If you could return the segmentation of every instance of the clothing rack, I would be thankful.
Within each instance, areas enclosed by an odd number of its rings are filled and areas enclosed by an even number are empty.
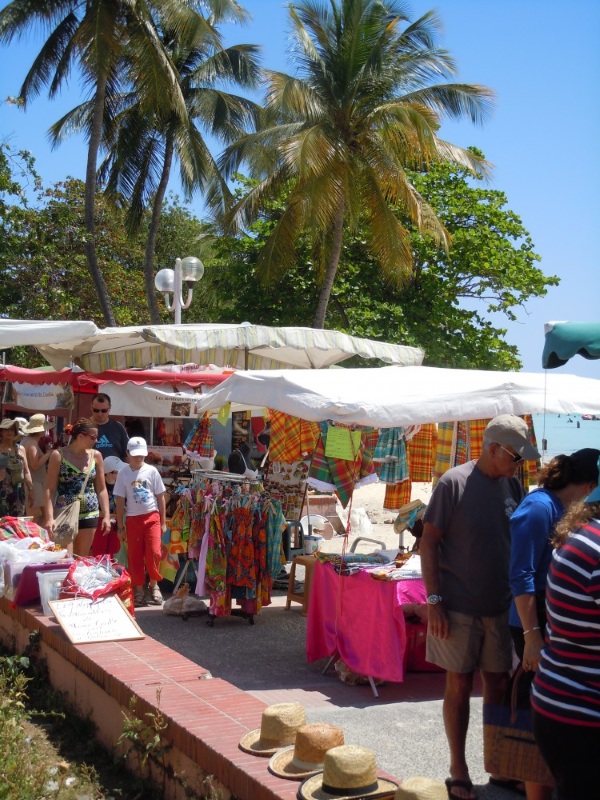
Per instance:
[[[199,596],[210,597],[210,603],[208,624],[213,627],[217,616],[240,616],[253,625],[255,614],[271,599],[272,581],[279,572],[277,561],[280,552],[281,530],[285,524],[280,502],[271,499],[260,483],[245,476],[212,470],[197,469],[193,472],[194,480],[187,496],[189,519],[188,559],[199,577],[197,592]],[[230,608],[234,599],[242,608]]]

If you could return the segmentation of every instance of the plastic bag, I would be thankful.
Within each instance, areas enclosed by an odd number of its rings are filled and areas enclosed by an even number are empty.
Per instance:
[[[130,575],[123,567],[115,562],[109,556],[101,556],[96,558],[86,557],[76,559],[70,567],[68,575],[64,582],[60,595],[60,599],[67,599],[79,597],[88,597],[94,600],[98,600],[109,595],[115,595],[119,597],[132,616],[134,616],[133,591]]]
[[[9,563],[30,564],[36,564],[53,563],[67,557],[68,553],[66,549],[49,549],[55,546],[37,537],[28,537],[21,539],[11,539],[4,541],[0,541],[0,557]]]
[[[203,613],[208,610],[206,603],[197,596],[189,592],[189,588],[187,585],[178,590],[176,594],[166,600],[163,604],[162,609],[165,614],[185,617],[198,615]]]

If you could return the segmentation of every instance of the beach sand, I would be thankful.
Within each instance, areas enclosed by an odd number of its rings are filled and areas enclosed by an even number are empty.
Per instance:
[[[377,482],[356,489],[352,498],[350,526],[347,547],[348,551],[357,537],[368,537],[383,543],[386,550],[400,547],[400,537],[394,530],[393,524],[397,516],[397,511],[385,509],[383,506],[386,486],[383,482]],[[342,553],[345,537],[328,531],[331,538],[323,538],[320,548],[323,552]],[[411,500],[418,499],[427,504],[431,495],[432,489],[431,483],[413,483]],[[357,546],[357,552],[368,553],[380,547],[380,545],[361,541]],[[346,523],[349,507],[345,511],[338,502],[337,509],[339,517]],[[403,545],[410,549],[415,540],[406,530]]]

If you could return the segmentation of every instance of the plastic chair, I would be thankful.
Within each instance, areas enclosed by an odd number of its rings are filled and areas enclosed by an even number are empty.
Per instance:
[[[355,553],[358,543],[364,541],[379,545],[381,550],[386,549],[385,542],[379,540],[375,540],[367,537],[357,537],[353,542],[350,548],[350,552]]]

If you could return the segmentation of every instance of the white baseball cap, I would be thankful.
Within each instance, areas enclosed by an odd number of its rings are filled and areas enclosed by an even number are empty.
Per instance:
[[[148,452],[146,440],[142,437],[137,437],[137,436],[129,439],[127,446],[127,450],[129,454],[133,456],[144,456],[148,455]]]
[[[126,466],[125,462],[116,456],[109,456],[103,461],[104,470],[105,474],[116,471],[119,472],[122,468]]]

